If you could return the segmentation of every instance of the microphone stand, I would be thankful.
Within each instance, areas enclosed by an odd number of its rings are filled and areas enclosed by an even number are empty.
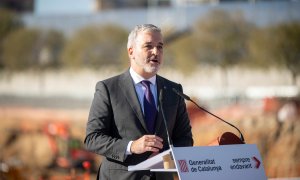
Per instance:
[[[209,114],[215,117],[220,120],[236,129],[239,133],[240,135],[240,139],[244,144],[245,142],[242,132],[237,128],[237,127],[221,118],[219,116],[215,115],[207,110],[203,108],[200,106],[195,102],[188,96],[180,92],[174,88],[171,89],[176,93],[176,94],[185,99],[191,102],[195,105],[200,109]]]
[[[173,146],[172,140],[171,140],[169,135],[168,128],[165,115],[163,107],[163,89],[161,89],[159,95],[159,99],[161,112],[162,114],[163,120],[165,127],[166,130],[168,143],[170,148]]]

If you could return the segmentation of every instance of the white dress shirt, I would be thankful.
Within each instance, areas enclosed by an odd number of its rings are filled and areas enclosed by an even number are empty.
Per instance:
[[[143,77],[138,74],[131,68],[130,67],[129,71],[132,78],[134,82],[135,89],[138,96],[139,101],[143,112],[144,114],[144,96],[146,88],[141,84],[141,81],[146,80],[150,81],[150,87],[152,94],[153,94],[156,107],[157,107],[157,92],[156,79],[156,75],[148,79],[143,78]],[[127,146],[126,153],[126,155],[128,155],[132,154],[130,150],[131,145],[133,141],[130,141]]]
[[[156,75],[148,79],[145,79],[138,74],[131,68],[130,68],[129,72],[134,82],[136,93],[137,91],[138,98],[142,108],[143,114],[144,112],[144,96],[146,89],[141,83],[141,81],[146,80],[150,81],[151,82],[150,87],[152,94],[153,94],[156,107],[157,107],[157,94],[156,79]]]

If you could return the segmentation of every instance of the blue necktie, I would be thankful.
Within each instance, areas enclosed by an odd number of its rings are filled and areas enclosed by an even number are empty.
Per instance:
[[[148,130],[152,133],[154,133],[155,119],[156,119],[157,111],[153,95],[151,91],[150,86],[151,82],[149,81],[143,80],[145,81],[141,81],[141,84],[146,88],[144,98],[144,112],[146,123]]]

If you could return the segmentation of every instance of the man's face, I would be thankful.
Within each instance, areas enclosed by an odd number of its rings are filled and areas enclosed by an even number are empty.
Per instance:
[[[147,79],[155,75],[158,71],[162,63],[163,49],[163,42],[161,33],[157,32],[140,32],[137,37],[137,38],[132,47],[128,49],[128,51],[131,63],[131,66],[138,74]]]

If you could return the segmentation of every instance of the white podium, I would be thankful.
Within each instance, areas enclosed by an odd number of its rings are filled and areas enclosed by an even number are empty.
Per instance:
[[[201,179],[212,180],[222,179],[241,180],[239,179],[248,180],[267,180],[262,162],[262,159],[256,145],[252,144],[238,144],[234,145],[210,146],[184,147],[172,147],[168,150],[165,151],[134,166],[129,166],[127,171],[149,170],[155,172],[177,172],[179,179],[184,180],[197,180]],[[164,167],[163,156],[171,154],[175,163],[175,168],[171,169],[165,169]]]

